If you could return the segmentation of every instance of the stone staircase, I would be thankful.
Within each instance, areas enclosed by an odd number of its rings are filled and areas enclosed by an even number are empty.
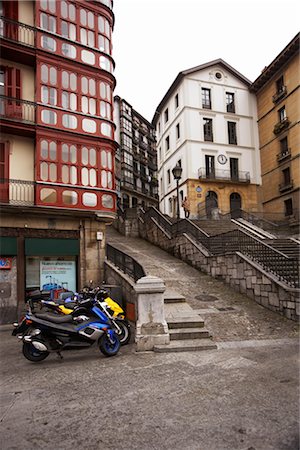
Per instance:
[[[217,345],[212,341],[211,336],[208,330],[204,328],[204,321],[187,303],[184,297],[174,291],[167,290],[164,295],[165,311],[166,320],[168,325],[170,336],[170,344],[166,345],[157,345],[153,348],[155,352],[175,352],[198,351],[217,349]]]
[[[266,243],[276,249],[283,253],[287,256],[294,258],[299,258],[300,252],[300,246],[299,242],[293,239],[285,238],[280,238],[276,239],[270,240],[265,240]]]
[[[206,232],[209,236],[213,236],[231,231],[237,230],[238,229],[238,225],[234,223],[229,220],[221,219],[223,220],[214,220],[205,219],[201,220],[192,220],[193,223],[202,230]]]

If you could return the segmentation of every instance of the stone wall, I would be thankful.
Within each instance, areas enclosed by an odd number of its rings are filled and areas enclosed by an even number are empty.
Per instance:
[[[300,311],[300,301],[299,297],[300,289],[293,289],[280,282],[269,273],[265,271],[257,264],[240,253],[230,254],[219,256],[210,256],[206,249],[194,241],[186,234],[170,239],[153,220],[145,222],[141,222],[140,229],[140,236],[165,250],[203,272],[215,278],[220,278],[230,285],[237,291],[247,295],[247,296],[263,306],[271,310],[279,313],[290,319],[295,320],[299,319]]]

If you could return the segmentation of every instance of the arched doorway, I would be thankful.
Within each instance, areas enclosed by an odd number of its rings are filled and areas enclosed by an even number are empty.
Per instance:
[[[235,192],[230,195],[230,208],[231,218],[237,218],[241,217],[241,195]]]
[[[206,195],[205,201],[205,205],[206,213],[207,218],[212,218],[212,214],[214,210],[218,209],[218,195],[213,191],[208,191]]]

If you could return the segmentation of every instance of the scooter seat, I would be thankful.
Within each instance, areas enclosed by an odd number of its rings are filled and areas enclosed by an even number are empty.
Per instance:
[[[61,323],[69,323],[73,321],[73,319],[71,315],[65,315],[61,316],[53,314],[42,313],[40,314],[35,314],[35,317],[47,321],[60,324]]]

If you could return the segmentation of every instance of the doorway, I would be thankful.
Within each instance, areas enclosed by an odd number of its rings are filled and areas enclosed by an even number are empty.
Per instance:
[[[212,214],[214,210],[218,209],[218,195],[213,191],[208,191],[206,195],[205,202],[206,215],[208,219],[212,218]]]
[[[241,217],[241,198],[240,194],[236,193],[232,193],[230,196],[230,208],[231,218],[237,218]]]

